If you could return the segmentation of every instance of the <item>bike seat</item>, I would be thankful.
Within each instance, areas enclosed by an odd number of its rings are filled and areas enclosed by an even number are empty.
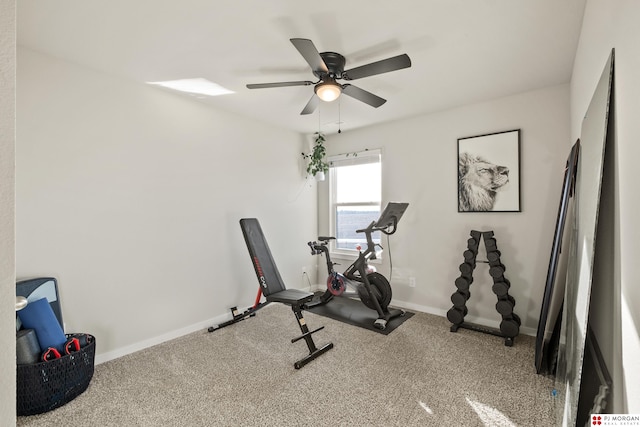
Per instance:
[[[320,236],[319,235],[318,240],[328,242],[330,240],[335,240],[336,238],[334,237]]]

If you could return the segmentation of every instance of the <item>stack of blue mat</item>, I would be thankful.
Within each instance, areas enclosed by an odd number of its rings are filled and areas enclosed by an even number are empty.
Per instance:
[[[18,316],[22,325],[22,331],[27,331],[17,335],[26,337],[23,345],[17,340],[17,355],[18,363],[33,363],[33,338],[29,338],[31,334],[28,331],[33,330],[38,343],[38,355],[46,353],[49,349],[53,349],[57,350],[58,354],[64,354],[64,348],[67,338],[46,297],[29,303],[25,308],[18,312]]]

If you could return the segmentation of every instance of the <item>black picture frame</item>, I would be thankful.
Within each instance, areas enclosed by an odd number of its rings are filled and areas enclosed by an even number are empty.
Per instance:
[[[463,138],[458,138],[458,212],[521,212],[520,187],[520,129],[506,131]]]

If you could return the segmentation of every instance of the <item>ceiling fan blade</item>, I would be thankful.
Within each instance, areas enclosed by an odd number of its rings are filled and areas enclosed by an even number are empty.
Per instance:
[[[274,88],[277,87],[302,86],[313,85],[314,83],[310,81],[294,81],[290,82],[284,82],[270,83],[252,84],[248,84],[245,86],[249,89]]]
[[[301,115],[307,115],[313,113],[317,108],[319,104],[320,99],[319,98],[315,93],[308,102],[304,108],[301,113]]]
[[[343,87],[342,93],[349,96],[361,101],[373,107],[377,108],[384,104],[386,100],[358,87],[346,83]]]
[[[328,69],[324,61],[320,55],[317,49],[311,40],[298,38],[289,39],[304,58],[310,66],[312,70],[315,74],[321,74],[328,73]]]
[[[411,65],[411,60],[407,54],[403,54],[397,56],[358,67],[348,70],[343,73],[343,79],[348,80],[353,80],[389,72],[410,67]]]

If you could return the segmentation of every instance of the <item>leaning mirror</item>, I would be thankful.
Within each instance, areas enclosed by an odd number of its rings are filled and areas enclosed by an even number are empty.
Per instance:
[[[596,235],[609,112],[613,74],[614,54],[612,50],[588,108],[582,124],[580,140],[581,144],[575,186],[575,214],[571,224],[567,223],[571,228],[570,244],[567,268],[567,274],[556,378],[556,388],[560,402],[564,401],[564,405],[557,405],[558,409],[557,420],[563,420],[563,425],[575,425],[586,337],[596,243],[595,239]]]

